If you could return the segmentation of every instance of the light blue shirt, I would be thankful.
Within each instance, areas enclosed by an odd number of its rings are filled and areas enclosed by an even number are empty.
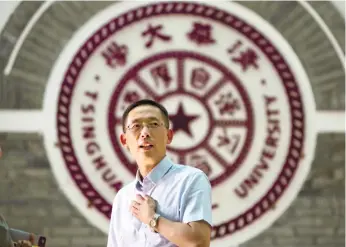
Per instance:
[[[143,223],[133,216],[129,210],[131,201],[135,199],[136,194],[149,195],[157,201],[157,208],[156,212],[162,216],[172,221],[187,223],[195,221],[204,220],[212,226],[211,185],[205,173],[198,169],[189,166],[174,164],[167,156],[141,181],[139,177],[138,172],[135,180],[121,189],[117,194],[114,200],[109,230],[108,241],[107,247],[172,247],[177,245],[170,242],[160,234],[151,231],[150,227]]]

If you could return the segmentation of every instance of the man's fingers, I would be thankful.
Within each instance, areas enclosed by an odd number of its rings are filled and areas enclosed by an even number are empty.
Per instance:
[[[19,247],[31,247],[32,245],[30,241],[25,240],[21,240],[17,242],[14,246]]]
[[[139,210],[139,209],[133,206],[131,206],[130,211],[138,212]]]
[[[22,247],[22,241],[16,241],[18,242],[14,243],[14,246],[17,247]]]
[[[30,233],[29,237],[29,241],[32,243],[36,242],[35,241],[35,237],[33,233]]]
[[[131,207],[130,211],[132,215],[137,217],[138,215],[138,211],[139,213],[138,209],[137,209],[133,207]]]
[[[136,198],[137,200],[142,201],[144,200],[144,197],[142,195],[138,194],[137,193]]]
[[[140,205],[141,204],[136,201],[132,201],[131,204],[131,206],[137,209],[139,208]]]
[[[132,201],[130,205],[130,210],[132,213],[136,212],[136,214],[139,210],[139,208],[140,204],[138,202],[134,201]]]

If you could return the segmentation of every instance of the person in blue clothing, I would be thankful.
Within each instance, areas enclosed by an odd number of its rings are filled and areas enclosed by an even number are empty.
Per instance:
[[[174,163],[166,154],[167,145],[171,143],[173,138],[173,132],[169,125],[169,118],[167,110],[160,104],[154,101],[145,99],[135,102],[128,107],[123,114],[123,132],[120,137],[121,144],[129,151],[136,161],[138,168],[134,181],[122,188],[114,198],[109,230],[107,247],[171,247],[175,246],[186,247],[210,247],[212,219],[211,185],[205,173],[198,169],[187,165]]]
[[[30,236],[29,235],[30,240],[23,240],[13,241],[11,237],[11,229],[8,225],[3,215],[0,214],[0,247],[32,247],[32,243],[34,242],[34,238],[33,240],[34,235],[33,234],[29,234]]]

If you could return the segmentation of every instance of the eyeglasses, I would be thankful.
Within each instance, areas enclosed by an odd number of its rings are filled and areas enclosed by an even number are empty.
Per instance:
[[[138,133],[145,127],[143,126],[147,126],[148,129],[155,129],[160,127],[164,125],[164,124],[157,121],[152,121],[148,122],[134,123],[127,126],[127,129],[134,133]]]

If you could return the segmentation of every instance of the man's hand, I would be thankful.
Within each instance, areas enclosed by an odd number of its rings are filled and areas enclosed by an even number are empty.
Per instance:
[[[19,241],[14,243],[14,247],[32,247],[32,246],[35,241],[34,233],[33,235],[32,232],[29,236],[29,240],[19,240]]]
[[[21,240],[15,243],[14,244],[15,247],[32,247],[32,243],[30,241],[26,240]]]
[[[151,197],[146,195],[146,196],[137,195],[135,200],[132,201],[130,207],[130,212],[138,219],[145,224],[149,224],[150,221],[153,217],[156,211],[156,201]]]

